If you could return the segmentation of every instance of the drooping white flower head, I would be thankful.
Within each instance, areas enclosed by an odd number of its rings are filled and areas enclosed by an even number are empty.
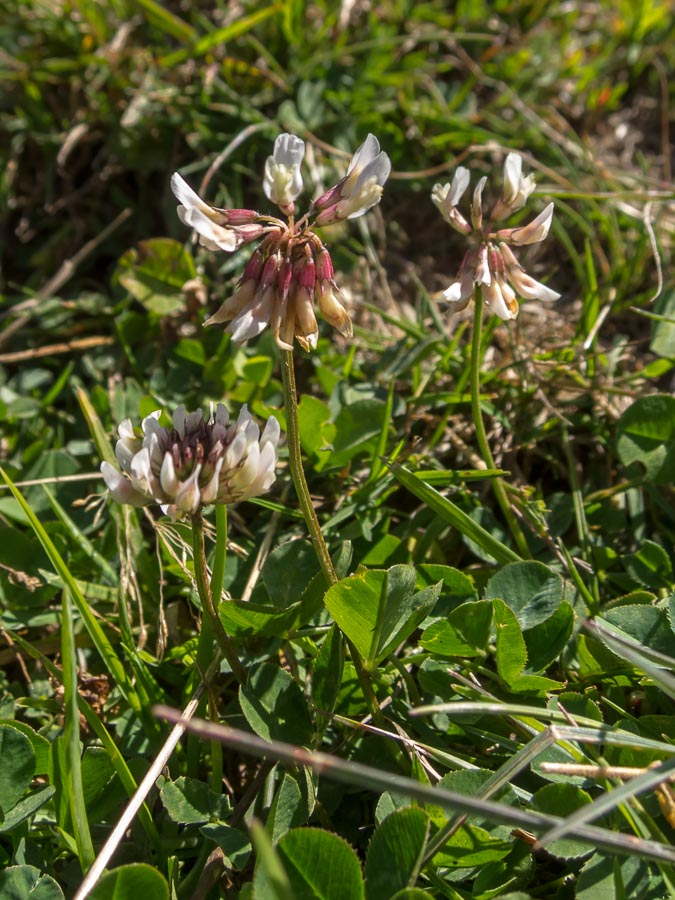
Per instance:
[[[457,278],[442,294],[443,298],[452,305],[455,311],[463,309],[472,301],[478,285],[485,306],[492,313],[505,320],[515,318],[519,312],[518,297],[526,299],[557,300],[561,295],[531,277],[522,268],[510,246],[518,247],[543,241],[549,233],[554,206],[551,202],[536,218],[526,225],[494,231],[495,225],[501,219],[524,206],[535,185],[533,175],[523,176],[521,156],[511,152],[505,161],[502,193],[488,218],[484,216],[483,193],[487,180],[483,176],[475,187],[470,207],[470,224],[456,207],[469,185],[470,175],[466,168],[458,167],[451,183],[435,185],[432,191],[432,201],[437,206],[446,222],[467,237],[470,247],[462,261]]]
[[[283,133],[276,138],[272,155],[267,158],[265,165],[263,184],[263,189],[267,198],[284,210],[289,208],[301,192],[303,185],[303,181],[300,169],[305,154],[305,144],[303,140],[290,133]]]
[[[245,209],[222,209],[210,206],[197,195],[176,172],[172,179],[172,189],[179,201],[178,213],[181,221],[197,230],[201,244],[212,250],[234,251],[243,244],[260,238],[234,291],[206,321],[206,325],[224,324],[235,342],[242,343],[256,337],[269,325],[279,348],[292,350],[295,339],[306,352],[316,348],[319,336],[315,303],[326,320],[345,337],[353,335],[349,313],[341,301],[328,250],[313,228],[362,215],[380,200],[383,185],[390,173],[391,162],[371,133],[353,156],[346,175],[313,205],[309,213],[303,216],[295,216],[295,201],[303,186],[300,170],[305,150],[305,143],[295,135],[284,133],[277,137],[272,155],[266,161],[263,186],[267,198],[280,207],[287,220]]]
[[[267,491],[275,481],[276,449],[280,434],[279,425],[274,417],[270,417],[262,434],[244,405],[235,423],[229,423],[229,414],[224,404],[219,404],[206,421],[201,410],[188,414],[182,405],[174,412],[172,429],[159,425],[160,411],[153,412],[142,420],[142,436],[137,435],[129,419],[123,420],[118,429],[119,438],[115,450],[120,470],[107,462],[101,462],[101,472],[113,498],[118,502],[139,507],[155,502],[161,505],[163,512],[175,519],[195,514],[201,506],[217,503],[231,503],[257,496]]]

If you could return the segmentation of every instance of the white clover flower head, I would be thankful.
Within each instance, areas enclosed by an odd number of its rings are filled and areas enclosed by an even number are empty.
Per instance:
[[[202,506],[218,503],[231,503],[257,496],[267,491],[275,481],[276,449],[280,433],[279,425],[274,417],[270,417],[262,434],[244,405],[236,422],[230,423],[228,410],[219,403],[208,419],[204,419],[201,409],[188,414],[182,405],[175,410],[172,428],[161,426],[158,421],[161,412],[156,411],[142,419],[141,436],[137,435],[129,419],[123,420],[118,429],[119,438],[115,449],[119,470],[107,461],[101,463],[101,471],[113,499],[120,503],[141,507],[154,502],[160,504],[164,513],[176,519],[195,514]]]
[[[179,202],[178,213],[181,221],[195,229],[202,245],[209,249],[231,252],[256,239],[258,243],[234,292],[206,321],[206,325],[224,324],[235,342],[242,343],[259,336],[269,325],[279,348],[291,351],[296,340],[307,352],[317,347],[319,333],[315,305],[329,323],[345,336],[352,336],[352,327],[348,312],[341,302],[328,251],[313,228],[362,215],[380,201],[383,186],[391,171],[391,162],[371,133],[353,156],[346,175],[314,204],[308,214],[295,217],[295,201],[303,187],[300,170],[305,150],[305,143],[294,134],[283,133],[276,138],[272,155],[266,161],[263,188],[268,199],[279,206],[289,221],[245,209],[222,209],[210,206],[191,189],[177,172],[172,178],[171,187]]]
[[[488,217],[484,215],[483,194],[487,180],[484,176],[476,184],[470,206],[470,224],[457,207],[470,182],[469,171],[463,167],[458,167],[450,184],[436,184],[432,191],[432,202],[436,205],[446,222],[467,237],[470,247],[461,264],[457,279],[440,295],[457,311],[465,308],[472,301],[478,284],[486,309],[504,320],[515,318],[519,312],[518,299],[556,300],[560,295],[531,277],[522,268],[511,248],[544,241],[551,227],[554,204],[550,204],[527,225],[495,230],[495,225],[502,219],[523,207],[534,188],[534,177],[522,175],[522,159],[518,154],[509,153],[504,165],[504,182],[501,196]]]
[[[292,211],[293,203],[303,189],[303,181],[300,169],[305,154],[305,144],[303,140],[291,133],[283,133],[276,138],[272,155],[267,158],[265,165],[263,184],[264,193],[269,200],[277,205],[284,211],[288,210]]]

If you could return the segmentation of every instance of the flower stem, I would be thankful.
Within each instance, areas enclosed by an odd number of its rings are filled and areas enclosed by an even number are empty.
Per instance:
[[[324,576],[329,587],[339,581],[317,518],[311,499],[302,464],[298,416],[298,405],[293,352],[281,349],[281,364],[290,466],[293,480],[302,512]],[[363,663],[357,650],[351,642],[347,641],[360,685],[373,720],[380,726],[384,725],[384,718],[373,689],[369,673],[364,670]]]
[[[338,579],[315,511],[311,499],[302,463],[298,415],[298,405],[293,354],[292,350],[281,350],[281,366],[289,457],[291,473],[301,509],[322,571],[329,586],[336,583]]]
[[[471,400],[473,417],[479,449],[487,468],[492,469],[496,468],[487,438],[483,420],[480,399],[480,377],[482,357],[481,341],[482,333],[483,303],[481,288],[477,285],[474,301],[474,314],[470,365],[471,375]],[[496,477],[491,480],[495,495],[516,545],[521,555],[526,558],[531,558],[531,554],[522,530],[511,507],[502,478]]]
[[[237,681],[242,685],[246,680],[246,673],[220,620],[214,604],[208,577],[205,548],[203,522],[201,509],[191,517],[195,577],[204,615],[203,628],[207,619],[211,630],[224,656],[228,662]],[[216,581],[219,601],[221,589],[223,568],[220,567],[220,583]]]

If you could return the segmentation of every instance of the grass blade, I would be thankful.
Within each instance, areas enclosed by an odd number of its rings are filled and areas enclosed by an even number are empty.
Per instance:
[[[146,719],[136,691],[128,676],[124,666],[81,592],[67,565],[21,493],[15,486],[4,470],[0,466],[0,475],[4,480],[26,516],[30,525],[50,560],[55,570],[69,591],[87,630],[106,667],[131,707],[145,719]],[[158,731],[154,726],[153,731]]]
[[[81,765],[76,652],[70,591],[65,587],[62,596],[62,647],[66,750],[68,762],[66,773],[68,784],[67,790],[78,857],[83,873],[89,869],[95,858],[84,799]]]
[[[438,514],[443,521],[457,529],[462,534],[479,545],[498,562],[503,563],[520,561],[521,557],[491,534],[453,503],[420,478],[400,464],[389,461],[387,463],[396,479]]]

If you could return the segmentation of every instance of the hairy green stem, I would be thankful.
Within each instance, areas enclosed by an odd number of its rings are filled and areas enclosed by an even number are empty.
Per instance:
[[[208,577],[205,548],[203,522],[201,509],[191,517],[195,578],[204,614],[204,620],[208,617],[210,626],[217,642],[235,677],[240,684],[244,684],[246,680],[246,673],[221,622],[214,604]],[[222,568],[219,582],[222,586]],[[217,594],[220,600],[220,587]]]
[[[480,399],[480,377],[482,357],[481,340],[482,332],[483,302],[480,287],[476,285],[476,294],[474,300],[474,313],[470,368],[471,372],[471,400],[473,417],[479,449],[487,468],[492,469],[496,468],[487,438],[483,420]],[[503,481],[500,477],[494,477],[491,481],[495,495],[516,545],[521,555],[526,558],[532,558],[524,535],[509,502]]]
[[[293,352],[289,350],[281,350],[281,366],[290,470],[302,512],[322,571],[329,586],[336,583],[338,579],[315,511],[311,499],[303,468],[302,462],[298,415],[298,404],[295,375]]]
[[[281,365],[286,421],[287,438],[291,473],[302,512],[322,571],[329,587],[339,581],[314,508],[311,499],[302,463],[298,413],[298,402],[295,375],[293,351],[281,350]],[[369,673],[365,671],[361,657],[352,643],[348,641],[348,645],[362,691],[373,720],[381,727],[385,722],[373,689]]]

